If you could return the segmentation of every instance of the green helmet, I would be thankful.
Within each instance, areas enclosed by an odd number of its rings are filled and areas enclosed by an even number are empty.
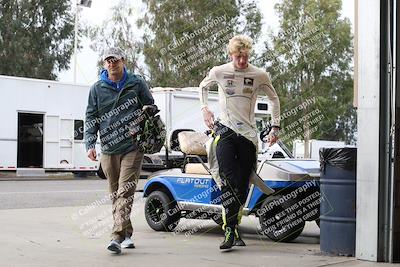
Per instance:
[[[151,105],[140,113],[137,118],[139,118],[137,125],[131,125],[131,132],[134,141],[137,145],[140,151],[146,154],[153,154],[159,152],[164,145],[166,137],[166,131],[165,126],[161,119],[159,115],[156,115],[159,111],[155,105]]]

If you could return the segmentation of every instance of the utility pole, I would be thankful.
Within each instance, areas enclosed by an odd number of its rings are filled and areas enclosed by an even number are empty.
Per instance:
[[[93,0],[76,0],[75,22],[74,29],[74,79],[74,83],[76,83],[77,71],[77,52],[78,34],[78,20],[80,8],[80,6],[84,6],[90,8],[92,1]]]

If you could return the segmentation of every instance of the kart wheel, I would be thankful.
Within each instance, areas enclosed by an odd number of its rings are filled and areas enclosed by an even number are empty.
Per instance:
[[[174,230],[174,229],[178,224],[181,216],[181,212],[178,208],[175,201],[171,200],[167,194],[161,191],[153,191],[148,197],[145,204],[145,217],[148,224],[153,230],[158,231],[165,231],[169,232]]]
[[[296,203],[294,200],[290,199],[285,200],[283,203],[278,200],[281,200],[281,196],[271,196],[266,199],[263,203],[259,212],[259,219],[261,227],[262,233],[274,241],[281,242],[288,242],[293,240],[297,238],[301,233],[305,225],[304,220],[296,215]],[[279,203],[279,205],[275,204]]]

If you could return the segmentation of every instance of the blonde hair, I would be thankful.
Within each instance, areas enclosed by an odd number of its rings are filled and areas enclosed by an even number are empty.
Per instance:
[[[229,43],[227,47],[227,53],[230,55],[243,52],[250,53],[252,49],[253,39],[247,36],[243,35],[237,35],[235,36],[229,40]]]

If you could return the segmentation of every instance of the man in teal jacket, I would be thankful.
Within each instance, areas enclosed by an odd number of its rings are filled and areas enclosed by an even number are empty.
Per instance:
[[[129,126],[137,121],[142,108],[155,103],[146,83],[141,77],[126,70],[124,53],[120,48],[112,47],[106,50],[102,58],[104,65],[104,69],[101,73],[100,78],[90,89],[85,124],[85,140],[88,157],[93,161],[97,160],[97,154],[95,146],[99,132],[102,154],[100,160],[103,171],[109,182],[109,187],[114,223],[111,241],[107,249],[117,253],[121,253],[121,243],[123,248],[134,248],[132,237],[133,230],[130,218],[135,189],[140,173],[143,157],[143,153],[138,150],[129,131]]]

